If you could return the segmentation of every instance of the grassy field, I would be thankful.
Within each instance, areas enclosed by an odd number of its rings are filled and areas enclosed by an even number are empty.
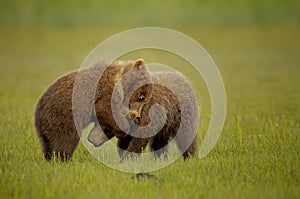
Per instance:
[[[152,173],[156,178],[139,181],[131,179],[132,174],[125,173],[111,169],[103,165],[91,156],[81,143],[76,150],[72,162],[67,164],[56,162],[44,162],[34,128],[33,121],[34,106],[39,96],[46,87],[59,76],[68,71],[77,69],[88,52],[101,41],[112,34],[121,31],[117,29],[61,29],[6,31],[0,32],[0,137],[0,198],[298,198],[300,194],[300,122],[300,82],[299,78],[300,70],[300,29],[293,27],[278,27],[266,26],[258,28],[253,27],[233,28],[188,28],[176,29],[191,36],[204,46],[215,60],[223,76],[227,93],[228,107],[226,123],[219,142],[209,155],[203,159],[193,159],[186,162],[180,159],[168,167]],[[199,133],[203,137],[210,117],[207,96],[204,91],[203,97],[200,92],[202,114],[201,126]],[[173,63],[171,58],[165,57],[167,63]]]
[[[0,0],[0,165],[0,198],[181,198],[299,198],[300,194],[300,70],[300,1],[294,0],[285,1],[277,0],[244,0],[216,1],[196,0],[185,1],[179,0],[154,1],[82,0],[39,1]],[[227,116],[225,125],[218,143],[205,159],[192,159],[185,162],[181,159],[163,169],[150,173],[154,178],[138,181],[132,178],[133,174],[121,172],[107,167],[94,158],[81,142],[76,150],[71,163],[49,162],[44,161],[34,127],[33,116],[35,105],[43,90],[59,76],[71,70],[78,69],[85,56],[100,42],[113,34],[132,28],[145,26],[160,26],[175,29],[192,37],[205,47],[218,66],[223,77],[227,94]],[[175,68],[191,79],[200,101],[201,117],[199,132],[199,141],[200,145],[206,132],[210,117],[210,99],[204,83],[182,59],[162,51],[146,50],[128,53],[123,58],[135,59],[142,57],[148,62],[154,62],[166,64]],[[146,164],[151,164],[151,160],[145,160]]]

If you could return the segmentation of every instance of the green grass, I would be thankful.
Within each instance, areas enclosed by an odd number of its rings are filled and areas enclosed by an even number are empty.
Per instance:
[[[300,28],[269,27],[258,28],[208,28],[204,29],[188,28],[178,30],[193,37],[204,46],[215,60],[223,76],[228,98],[228,107],[226,123],[220,139],[216,146],[205,159],[193,159],[186,162],[180,159],[170,166],[158,171],[152,172],[154,179],[136,181],[131,179],[132,174],[125,173],[111,169],[103,165],[91,156],[81,143],[76,150],[72,162],[67,164],[56,162],[44,162],[39,143],[34,129],[33,120],[34,107],[39,96],[46,87],[59,76],[68,71],[77,69],[88,52],[98,43],[112,34],[121,31],[114,29],[103,30],[93,29],[67,29],[61,30],[53,29],[30,31],[1,31],[0,36],[0,142],[0,198],[298,198],[300,194],[300,163],[299,159],[300,147],[300,104],[299,69],[300,57]],[[203,138],[210,116],[208,95],[202,82],[192,82],[201,92],[199,96],[202,103],[200,138]],[[147,55],[144,51],[143,57],[148,61],[162,61],[176,65],[171,55],[158,56],[153,52]],[[132,60],[140,54],[136,52]],[[189,75],[190,71],[186,70],[184,74]]]

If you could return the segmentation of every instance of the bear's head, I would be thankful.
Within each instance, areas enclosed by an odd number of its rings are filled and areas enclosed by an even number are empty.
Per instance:
[[[108,67],[112,70],[117,72],[111,73],[109,78],[113,78],[114,85],[114,89],[111,98],[111,110],[115,121],[117,125],[122,131],[114,129],[110,131],[101,130],[101,128],[94,128],[89,135],[88,140],[96,146],[100,146],[106,141],[114,136],[118,138],[124,138],[131,129],[130,119],[138,118],[144,105],[149,102],[152,96],[153,89],[151,73],[149,71],[143,59],[138,59],[135,61],[120,61],[114,62]]]
[[[153,85],[150,72],[148,70],[143,59],[139,59],[134,62],[132,62],[127,66],[120,70],[120,72],[116,75],[116,79],[118,83],[116,86],[118,96],[122,96],[121,99],[123,108],[126,107],[127,111],[127,115],[133,120],[138,120],[141,116],[141,112],[144,105],[148,103],[152,97],[153,89]]]
[[[139,123],[139,121],[141,118],[141,114],[144,106],[148,103],[150,103],[150,101],[152,97],[153,88],[153,84],[151,83],[147,84],[146,84],[140,87],[136,90],[134,92],[131,96],[130,99],[128,107],[129,111],[128,110],[129,116],[135,123]]]

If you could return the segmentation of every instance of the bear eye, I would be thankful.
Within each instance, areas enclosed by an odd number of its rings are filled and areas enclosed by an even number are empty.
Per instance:
[[[145,97],[144,95],[141,95],[138,97],[138,101],[142,101],[146,98]]]

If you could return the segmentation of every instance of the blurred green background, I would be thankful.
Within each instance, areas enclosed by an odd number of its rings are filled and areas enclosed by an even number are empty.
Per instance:
[[[20,0],[0,0],[0,23],[1,27],[12,28],[36,28],[59,27],[124,27],[126,28],[138,26],[164,26],[168,27],[189,26],[200,26],[204,25],[211,26],[245,26],[250,25],[254,26],[259,25],[300,25],[300,1],[296,0],[288,0],[284,1],[280,0],[225,0],[191,0],[187,1],[181,0],[167,0],[163,1],[157,0],[148,1],[132,0],[127,1],[109,0],[78,0],[74,1],[66,0],[54,0],[50,1],[42,0],[28,0],[24,1]]]

